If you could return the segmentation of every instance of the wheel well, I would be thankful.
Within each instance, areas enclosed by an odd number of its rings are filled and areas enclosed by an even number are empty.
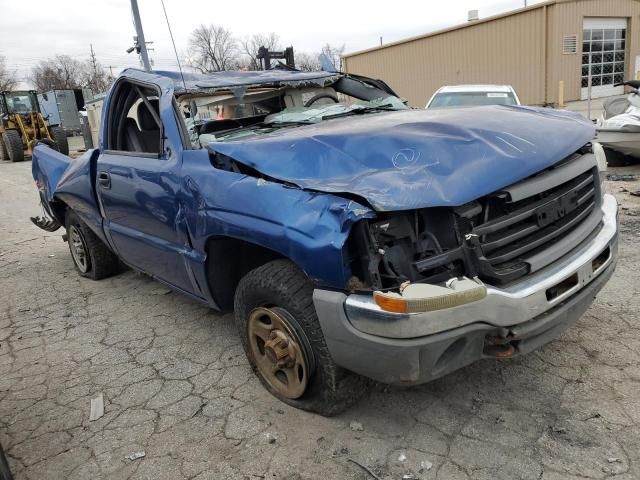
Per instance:
[[[49,203],[51,210],[54,215],[56,220],[64,227],[66,223],[66,217],[67,211],[69,207],[63,202],[54,198],[52,202]]]
[[[273,260],[285,257],[277,252],[243,240],[227,237],[212,237],[207,242],[206,249],[207,255],[206,266],[208,286],[213,297],[221,310],[232,310],[235,292],[240,279],[250,271]]]

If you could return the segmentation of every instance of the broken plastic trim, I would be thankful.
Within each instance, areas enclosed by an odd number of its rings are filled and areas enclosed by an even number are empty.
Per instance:
[[[375,291],[374,296],[375,302],[382,310],[395,313],[421,313],[446,309],[478,301],[486,297],[487,290],[483,283],[477,278],[471,279],[464,277],[460,279],[455,278],[448,281],[445,287],[428,284],[411,284],[402,289],[400,293]]]
[[[61,225],[56,219],[50,218],[45,215],[42,216],[30,217],[30,220],[38,227],[44,230],[49,232],[53,232],[59,229]]]

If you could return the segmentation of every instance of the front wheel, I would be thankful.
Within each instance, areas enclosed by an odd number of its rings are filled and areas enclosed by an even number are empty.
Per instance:
[[[119,269],[119,263],[118,258],[86,224],[78,217],[76,213],[69,209],[66,216],[66,223],[67,239],[70,251],[75,267],[81,276],[90,278],[97,280],[111,276],[117,273]]]
[[[246,355],[253,370],[267,390],[280,400],[295,407],[329,416],[339,413],[354,403],[366,392],[369,381],[336,365],[330,355],[312,302],[313,286],[306,276],[292,262],[285,260],[275,260],[253,270],[241,279],[235,294],[235,320]]]
[[[8,155],[8,158],[13,162],[20,162],[24,160],[24,147],[22,141],[21,135],[15,130],[7,130],[2,133],[2,139]]]
[[[56,144],[59,152],[65,155],[69,155],[69,146],[67,137],[64,129],[58,126],[50,127],[50,132],[53,140]]]

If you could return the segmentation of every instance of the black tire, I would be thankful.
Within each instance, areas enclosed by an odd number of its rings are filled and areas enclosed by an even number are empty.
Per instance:
[[[15,130],[7,130],[2,133],[2,139],[8,154],[8,158],[13,162],[20,162],[24,160],[24,148],[20,134]]]
[[[13,477],[9,467],[9,465],[1,445],[0,446],[0,480],[13,480]]]
[[[604,148],[605,153],[607,161],[607,165],[611,167],[615,167],[626,166],[638,163],[638,160],[632,157],[613,150],[609,148]]]
[[[280,400],[294,407],[328,416],[338,414],[359,400],[371,382],[365,378],[343,369],[335,364],[328,350],[312,301],[313,286],[303,272],[289,260],[274,260],[249,272],[239,283],[236,291],[234,304],[236,325],[246,354],[253,371],[267,390]],[[250,315],[257,307],[269,307],[284,314],[295,331],[310,351],[313,365],[306,388],[300,397],[293,399],[281,395],[260,372],[249,343],[248,324]]]
[[[111,276],[119,272],[119,259],[84,222],[71,209],[67,209],[66,222],[67,240],[72,258],[77,271],[82,276],[97,280]],[[81,245],[79,246],[75,243],[75,239],[78,239]],[[83,251],[82,256],[77,249],[81,247]]]
[[[3,137],[4,136],[0,135],[0,161],[4,161],[9,160],[8,154],[6,148]]]
[[[50,133],[54,141],[57,145],[59,152],[65,155],[69,155],[69,146],[67,137],[64,129],[58,126],[51,126],[50,129]]]

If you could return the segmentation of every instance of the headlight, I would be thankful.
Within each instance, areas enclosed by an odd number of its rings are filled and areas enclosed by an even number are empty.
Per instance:
[[[487,290],[480,280],[463,277],[459,279],[455,278],[448,281],[445,287],[427,284],[411,284],[401,290],[401,293],[389,292],[384,293],[379,291],[374,292],[374,300],[382,310],[398,313],[416,313],[427,312],[450,308],[481,300],[487,296]]]

